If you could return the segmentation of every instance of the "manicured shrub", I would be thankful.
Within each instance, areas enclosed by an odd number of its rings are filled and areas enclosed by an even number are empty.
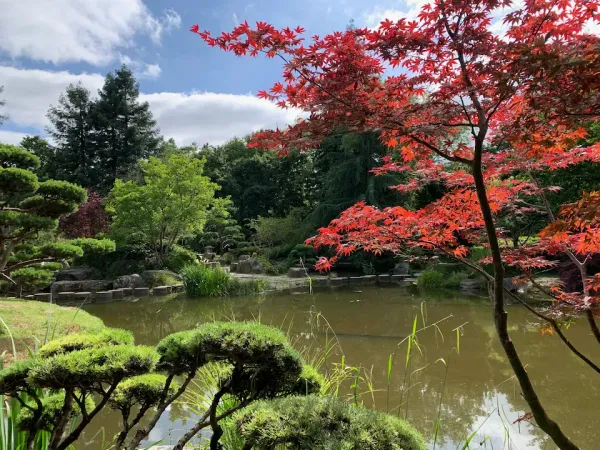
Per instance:
[[[28,402],[29,408],[22,408],[17,418],[17,425],[20,430],[33,431],[42,430],[51,431],[60,418],[66,395],[62,392],[41,399],[42,409],[40,416],[36,421],[35,412],[38,405],[34,402]],[[68,420],[72,419],[76,416],[81,415],[81,410],[76,402],[68,416]],[[90,396],[85,398],[85,407],[86,411],[91,411],[95,406],[94,399]]]
[[[437,271],[433,270],[427,270],[422,272],[417,281],[418,287],[424,289],[438,289],[442,288],[445,278],[443,274]]]
[[[145,281],[148,287],[153,288],[159,286],[170,286],[175,285],[180,283],[180,280],[173,275],[167,273],[159,272],[152,272],[145,276]]]
[[[302,395],[319,394],[325,383],[325,379],[312,365],[305,364],[302,369],[302,371],[292,390],[294,394]]]
[[[50,341],[39,349],[38,356],[42,358],[48,358],[60,354],[69,353],[75,351],[93,348],[97,348],[109,345],[132,345],[134,341],[132,333],[124,330],[112,328],[107,328],[98,333],[83,334],[81,333],[69,335]]]
[[[119,384],[109,401],[112,408],[124,411],[129,411],[136,405],[140,405],[143,409],[157,405],[163,397],[166,383],[167,383],[167,377],[159,374],[144,374],[127,379]],[[177,388],[176,384],[170,383],[167,393],[169,396],[173,394]]]
[[[75,388],[92,390],[104,383],[111,384],[124,378],[147,373],[153,370],[159,356],[153,348],[148,347],[125,345],[116,345],[97,348],[90,348],[57,355],[50,358],[40,360],[32,367],[29,373],[29,383],[35,386],[56,389]]]
[[[171,249],[165,265],[167,269],[172,271],[178,273],[185,267],[189,265],[196,265],[199,263],[198,259],[196,255],[193,251],[178,245],[174,245]]]
[[[30,359],[31,360],[18,361],[6,368],[0,370],[0,395],[7,395],[20,392],[25,392],[30,389],[27,380],[28,376],[34,361]]]
[[[234,415],[237,431],[245,443],[244,448],[263,449],[281,448],[292,449],[402,450],[424,450],[428,447],[418,432],[403,420],[387,414],[355,406],[335,398],[315,396],[291,397],[255,403]]]

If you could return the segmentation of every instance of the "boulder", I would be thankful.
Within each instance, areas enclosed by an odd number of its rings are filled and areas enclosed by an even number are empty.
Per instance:
[[[112,298],[116,300],[117,299],[121,299],[125,296],[124,295],[123,289],[114,289],[110,291],[112,294]]]
[[[79,267],[75,267],[58,271],[56,275],[56,281],[78,281],[89,280],[94,278],[98,275],[98,271],[96,269],[86,266]]]
[[[306,270],[303,268],[293,267],[288,270],[287,276],[291,278],[302,278],[307,276]]]
[[[265,270],[262,264],[254,258],[248,257],[248,259],[240,260],[238,263],[236,272],[242,274],[264,274]]]
[[[108,280],[83,280],[81,281],[60,281],[54,282],[51,286],[51,292],[55,295],[60,292],[80,292],[84,291],[88,292],[92,292],[108,290],[112,288],[112,281]]]
[[[164,296],[169,295],[172,291],[172,287],[170,286],[159,286],[154,288],[152,294],[155,296]]]
[[[395,265],[393,274],[396,275],[408,275],[409,273],[409,264],[406,262],[400,262]]]
[[[129,288],[144,287],[145,285],[144,279],[138,274],[132,274],[130,275],[124,275],[117,278],[113,281],[113,289]]]
[[[245,261],[250,259],[251,258],[250,255],[241,255],[238,260],[241,261]]]
[[[238,263],[231,263],[230,266],[230,272],[236,272],[237,270]]]
[[[104,303],[109,302],[113,300],[113,292],[111,291],[99,291],[94,294],[94,303]]]
[[[133,293],[134,296],[137,297],[145,297],[149,296],[150,292],[149,288],[134,288]]]

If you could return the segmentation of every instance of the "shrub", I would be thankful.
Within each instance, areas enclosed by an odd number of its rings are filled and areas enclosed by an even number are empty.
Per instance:
[[[452,272],[449,276],[444,277],[444,280],[441,287],[446,288],[455,289],[460,287],[460,283],[464,280],[470,278],[471,275],[465,271],[460,271],[456,272]]]
[[[195,297],[206,296],[221,296],[226,294],[227,288],[231,276],[219,268],[211,268],[201,265],[191,265],[184,268],[181,273],[184,285],[187,295]]]
[[[161,272],[150,272],[144,276],[145,281],[149,288],[153,288],[159,286],[172,286],[180,283],[180,280],[173,275],[167,273]]]
[[[265,291],[267,284],[264,280],[256,279],[245,279],[243,280],[234,278],[230,278],[227,287],[225,295],[234,296],[254,295],[259,294]]]
[[[62,232],[69,238],[92,238],[101,233],[109,232],[110,218],[103,205],[104,200],[100,195],[88,189],[88,199],[86,203],[80,205],[77,211],[61,219],[59,225]]]
[[[62,391],[61,393],[51,395],[41,400],[42,406],[42,411],[40,416],[36,421],[35,412],[36,403],[32,401],[27,403],[28,407],[21,409],[17,418],[17,424],[18,428],[24,431],[33,431],[42,430],[51,431],[54,427],[54,425],[60,418],[65,399],[65,395]],[[81,413],[79,406],[75,403],[72,410],[68,413],[68,420],[72,419]],[[91,397],[86,397],[86,410],[90,411],[95,407],[95,403]]]
[[[302,395],[319,394],[325,383],[325,379],[312,365],[304,364],[302,371],[292,390],[294,394]]]
[[[83,334],[81,333],[69,335],[51,341],[41,347],[38,353],[38,357],[46,358],[70,352],[92,348],[97,348],[109,345],[132,345],[134,340],[132,334],[128,331],[112,328],[107,328],[98,333]]]
[[[433,270],[427,270],[422,272],[417,281],[418,287],[424,289],[438,289],[442,288],[445,278],[443,274],[437,271]]]
[[[167,384],[167,377],[159,374],[144,374],[127,379],[119,384],[109,401],[112,408],[124,411],[128,411],[136,405],[143,407],[151,407],[157,405],[160,401],[164,394],[165,385]],[[168,390],[167,395],[173,395],[178,387],[176,384],[170,383]]]
[[[234,422],[241,437],[245,443],[245,448],[275,448],[279,446],[291,449],[324,449],[387,450],[423,450],[427,448],[423,439],[417,431],[403,420],[387,414],[355,406],[335,398],[315,396],[291,397],[255,403],[234,415]]]
[[[179,273],[183,268],[189,265],[197,265],[199,262],[196,254],[192,251],[183,247],[178,245],[174,245],[171,250],[167,259],[165,266],[168,270]]]

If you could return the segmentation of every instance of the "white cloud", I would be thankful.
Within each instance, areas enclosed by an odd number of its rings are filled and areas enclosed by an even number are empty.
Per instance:
[[[158,44],[165,33],[181,25],[181,17],[173,10],[166,10],[161,18],[153,16],[142,0],[66,0],[58,1],[36,0],[0,0],[0,52],[12,58],[27,58],[57,64],[67,62],[85,62],[95,65],[107,64],[117,58],[120,50],[133,46],[135,35],[142,34],[148,35],[154,43]]]
[[[28,135],[28,134],[20,132],[8,131],[4,130],[0,130],[0,143],[18,145],[24,137]]]
[[[141,72],[139,72],[139,76],[142,78],[157,79],[160,75],[162,70],[158,64],[145,64],[145,66]]]
[[[163,135],[167,138],[173,137],[178,144],[182,145],[194,142],[220,144],[234,137],[239,137],[264,128],[282,127],[293,122],[300,112],[294,110],[282,110],[274,104],[251,95],[239,95],[204,92],[183,93],[169,92],[143,94],[139,97],[143,101],[148,101]],[[50,71],[19,69],[12,67],[0,66],[0,78],[5,87],[3,97],[7,100],[2,112],[10,115],[10,122],[18,126],[34,127],[42,131],[47,122],[46,114],[50,104],[56,104],[60,95],[70,83],[80,82],[94,94],[103,85],[104,77],[99,74],[85,74],[77,75],[64,71]]]
[[[205,143],[220,144],[234,137],[241,137],[255,131],[265,128],[283,127],[294,120],[299,114],[294,110],[282,110],[274,104],[251,95],[239,95],[204,92],[197,92],[189,94],[164,92],[152,94],[143,94],[142,99],[148,101],[164,137],[174,137],[178,144]]]
[[[402,18],[406,18],[408,20],[416,20],[419,13],[424,5],[431,2],[431,0],[406,0],[402,2],[406,7],[403,9],[390,9],[376,8],[363,14],[363,20],[368,27],[377,27],[383,20],[388,19],[394,22]]]
[[[234,25],[235,26],[239,25],[240,23],[236,13],[233,13],[232,18]]]

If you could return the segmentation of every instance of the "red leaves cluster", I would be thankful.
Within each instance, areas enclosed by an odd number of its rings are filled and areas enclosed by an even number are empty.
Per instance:
[[[110,224],[110,218],[103,205],[104,200],[100,195],[92,191],[88,191],[88,201],[80,206],[77,211],[61,219],[59,225],[62,232],[69,238],[91,238],[95,237],[99,234],[108,232]]]
[[[311,240],[314,245],[333,247],[339,257],[359,248],[376,253],[400,251],[410,245],[437,249],[460,258],[468,253],[467,245],[485,243],[480,200],[474,190],[472,168],[482,166],[491,213],[524,213],[529,209],[523,197],[543,196],[544,190],[531,181],[530,173],[561,168],[583,161],[600,162],[600,144],[579,148],[586,122],[600,118],[600,37],[586,32],[586,26],[599,23],[599,0],[527,0],[521,8],[507,13],[512,2],[505,0],[434,1],[424,6],[416,20],[383,21],[377,29],[354,29],[305,40],[301,28],[280,30],[261,21],[252,27],[246,22],[217,37],[195,26],[191,29],[207,43],[238,55],[279,57],[283,64],[283,78],[267,91],[260,91],[259,97],[275,102],[281,107],[302,109],[306,115],[288,128],[256,132],[250,145],[286,152],[317,148],[325,136],[340,130],[350,132],[379,131],[391,154],[375,172],[410,172],[410,181],[394,188],[402,192],[411,192],[435,180],[450,189],[448,195],[417,212],[398,207],[380,210],[361,202],[349,209]],[[523,249],[503,248],[504,262],[528,272],[553,265],[550,256],[569,249],[579,254],[599,252],[600,240],[596,219],[585,207],[598,200],[587,196],[580,206],[565,210],[559,219],[543,232],[541,242]],[[316,267],[327,270],[332,262],[322,259]],[[401,71],[389,71],[388,67],[400,67]],[[502,229],[495,232],[502,239]]]

